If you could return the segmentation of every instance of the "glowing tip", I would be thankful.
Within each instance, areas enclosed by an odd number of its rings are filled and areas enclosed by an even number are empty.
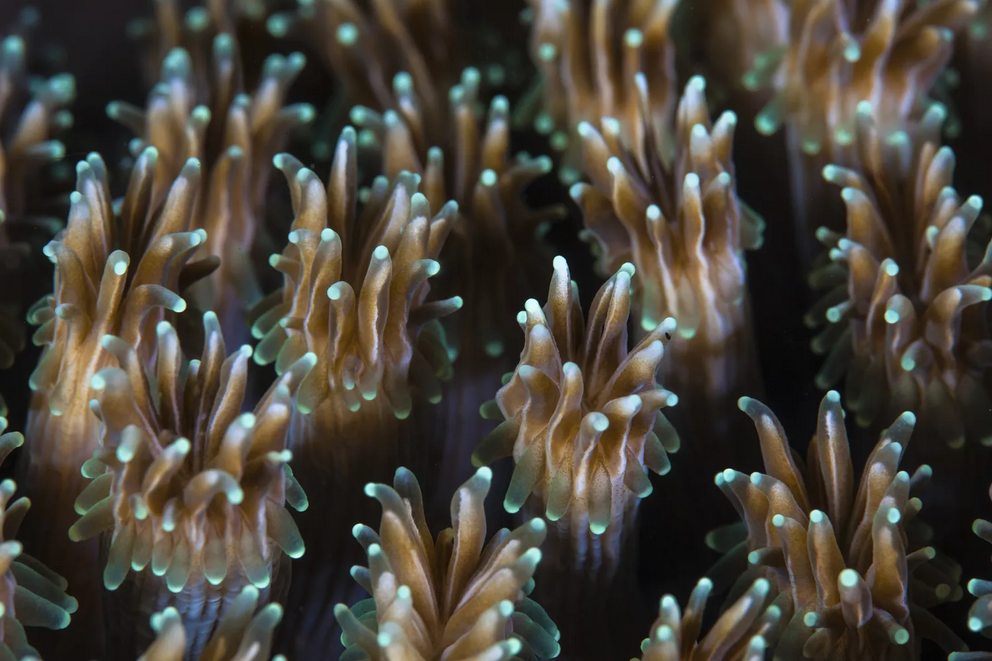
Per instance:
[[[336,36],[339,43],[345,46],[351,46],[357,41],[358,35],[358,29],[353,23],[343,23],[338,28]]]
[[[833,403],[839,403],[841,398],[839,393],[835,390],[831,390],[826,393],[825,399]]]
[[[639,30],[632,28],[625,31],[624,40],[627,46],[631,48],[638,48],[642,45],[644,40],[643,33]]]
[[[659,206],[653,204],[649,205],[646,211],[646,216],[648,220],[653,221],[657,221],[661,219],[662,215],[661,211]]]
[[[485,169],[480,176],[480,182],[485,186],[490,187],[495,186],[498,180],[497,174],[491,169]]]
[[[483,466],[477,470],[475,476],[487,482],[491,482],[492,478],[492,470],[488,467]]]
[[[608,159],[607,163],[607,167],[611,174],[616,176],[621,174],[624,170],[623,166],[621,162],[618,157],[613,156]]]
[[[179,297],[173,306],[172,310],[177,313],[183,313],[187,308],[187,304],[185,300]]]
[[[780,514],[775,514],[772,519],[773,526],[777,528],[785,525],[785,517]]]
[[[377,260],[382,261],[389,257],[389,251],[387,247],[383,245],[379,245],[381,246],[376,247],[373,253],[373,257]]]
[[[557,271],[567,271],[568,265],[566,260],[563,256],[559,255],[553,258],[553,268]]]

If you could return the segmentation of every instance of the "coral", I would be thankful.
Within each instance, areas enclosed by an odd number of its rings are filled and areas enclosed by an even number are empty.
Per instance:
[[[202,652],[194,658],[198,661],[261,661],[269,658],[274,631],[282,617],[282,608],[277,604],[268,604],[257,610],[260,592],[252,586],[246,586],[235,599]],[[170,607],[152,616],[151,625],[156,633],[156,640],[137,661],[184,661],[187,657],[186,632],[180,614],[174,608]],[[271,661],[285,661],[285,657],[277,654]]]
[[[69,529],[69,537],[77,542],[104,533],[107,562],[102,577],[106,589],[117,590],[134,570],[134,576],[119,599],[119,612],[113,616],[121,631],[112,638],[118,654],[130,655],[147,646],[150,631],[128,631],[126,627],[168,605],[176,607],[190,633],[190,654],[197,655],[242,588],[250,583],[260,590],[263,602],[286,592],[290,580],[281,552],[295,559],[303,555],[304,544],[285,506],[287,501],[297,510],[305,509],[308,501],[286,465],[292,457],[287,438],[293,394],[315,361],[308,353],[283,373],[251,413],[241,414],[247,385],[247,367],[251,349],[246,346],[227,356],[217,316],[209,311],[204,314],[205,349],[199,360],[185,361],[174,329],[166,320],[158,323],[155,367],[147,376],[135,349],[119,337],[104,335],[100,343],[119,365],[99,370],[90,383],[97,396],[91,407],[102,422],[100,446],[82,472],[93,480],[76,501],[76,511],[83,516]]]
[[[572,131],[582,122],[598,123],[604,117],[614,118],[625,141],[635,143],[646,127],[664,135],[676,107],[675,48],[669,33],[671,19],[677,3],[673,0],[621,2],[617,0],[529,0],[532,24],[529,48],[532,60],[540,73],[543,108],[533,122],[538,133],[549,134],[552,147],[564,151],[570,143]],[[578,172],[567,166],[561,173],[562,179],[571,184],[578,176]]]
[[[472,462],[481,466],[512,455],[515,465],[503,505],[513,514],[525,506],[530,515],[544,515],[553,523],[547,551],[557,561],[543,581],[556,595],[541,598],[557,620],[564,611],[591,611],[609,605],[595,596],[625,583],[617,575],[622,565],[629,571],[636,542],[636,517],[639,501],[653,491],[647,470],[663,475],[671,469],[666,453],[678,450],[680,438],[659,409],[677,404],[677,396],[657,385],[656,377],[665,351],[662,340],[674,330],[674,320],[663,321],[638,344],[628,351],[627,323],[631,302],[632,265],[626,264],[598,291],[585,320],[564,258],[556,257],[547,303],[544,308],[531,298],[517,318],[527,340],[518,365],[492,401],[482,408],[484,416],[505,419],[476,449]],[[577,639],[568,643],[579,648]]]
[[[927,438],[940,439],[957,448],[969,437],[992,444],[992,417],[983,375],[988,364],[989,335],[982,303],[992,298],[992,254],[979,247],[986,255],[974,269],[968,261],[968,235],[982,207],[982,199],[974,195],[962,201],[952,186],[955,158],[949,148],[936,146],[944,113],[938,106],[923,115],[920,143],[885,140],[872,120],[871,109],[864,103],[858,114],[857,143],[867,167],[860,172],[829,164],[822,172],[825,179],[838,186],[847,209],[847,229],[844,236],[822,228],[817,236],[829,249],[829,258],[810,276],[812,286],[829,290],[806,316],[808,326],[827,325],[811,344],[815,352],[827,355],[815,382],[825,389],[845,378],[846,399],[859,425],[870,425],[880,414],[885,419],[905,409],[916,412]]]
[[[509,512],[519,511],[533,494],[540,503],[536,508],[579,541],[591,532],[595,545],[602,545],[605,578],[612,572],[638,500],[652,492],[647,470],[664,475],[670,468],[666,453],[678,450],[678,436],[659,409],[678,403],[678,396],[656,385],[656,374],[664,353],[662,338],[675,327],[671,320],[661,323],[628,353],[626,324],[629,312],[632,267],[626,264],[598,291],[585,321],[565,259],[558,256],[545,308],[531,298],[517,319],[527,338],[518,366],[483,413],[506,419],[477,448],[472,461],[481,466],[511,455],[516,465],[504,505]],[[585,560],[581,555],[570,558],[581,565]]]
[[[441,395],[439,377],[450,376],[451,367],[439,319],[461,308],[461,297],[428,301],[429,279],[440,271],[437,259],[453,222],[458,205],[449,202],[433,216],[426,196],[417,192],[420,176],[403,171],[392,181],[379,176],[361,197],[357,188],[356,133],[349,127],[341,133],[326,191],[317,176],[289,155],[276,156],[277,165],[287,176],[296,215],[284,253],[272,256],[271,264],[284,275],[284,287],[265,298],[255,311],[254,336],[261,338],[253,357],[260,364],[274,363],[278,373],[309,351],[316,355],[316,365],[300,387],[292,420],[293,450],[299,462],[299,480],[312,496],[334,508],[330,527],[325,515],[308,514],[300,519],[300,530],[310,542],[313,560],[306,559],[299,575],[308,577],[294,585],[307,594],[307,617],[293,620],[300,632],[294,644],[324,649],[316,632],[330,633],[330,600],[343,598],[335,590],[350,589],[350,582],[327,588],[334,568],[326,565],[327,555],[344,551],[350,527],[368,506],[355,500],[354,488],[404,463],[422,468],[427,438],[409,434],[405,421],[418,401],[437,402]]]
[[[455,489],[471,473],[470,453],[476,442],[493,428],[484,419],[461,416],[463,410],[475,410],[491,396],[491,386],[510,368],[518,349],[512,315],[535,291],[535,283],[545,282],[550,258],[541,241],[552,222],[566,215],[560,205],[532,209],[523,197],[533,182],[551,170],[551,159],[520,153],[511,158],[510,104],[504,96],[494,97],[484,118],[481,111],[479,71],[473,68],[463,71],[461,82],[449,91],[445,125],[439,126],[427,116],[409,77],[397,76],[394,87],[399,109],[378,113],[367,107],[353,107],[351,117],[359,129],[360,151],[378,152],[384,175],[392,179],[405,170],[421,175],[424,194],[433,209],[453,199],[458,205],[451,232],[439,257],[441,269],[432,286],[443,296],[460,294],[466,303],[460,313],[444,320],[450,355],[459,361],[451,382],[446,384],[442,403],[424,412],[423,434],[433,442],[431,457],[438,457],[436,475],[430,476],[437,496],[426,505],[430,521],[442,519],[448,507],[444,495]]]
[[[484,467],[458,489],[451,501],[452,525],[432,540],[424,517],[423,496],[413,473],[402,467],[396,471],[392,488],[384,484],[368,484],[364,492],[381,503],[383,511],[379,533],[364,525],[355,526],[354,535],[367,553],[369,567],[353,567],[352,576],[372,597],[349,608],[342,603],[335,607],[335,615],[345,634],[348,658],[378,660],[397,659],[439,660],[474,659],[549,659],[558,656],[557,629],[540,606],[525,596],[542,552],[538,549],[546,534],[546,523],[537,517],[513,531],[501,530],[486,544],[486,516],[482,505],[491,485],[492,472]]]
[[[453,30],[445,1],[396,3],[374,1],[370,12],[352,0],[335,1],[316,0],[303,2],[294,14],[274,14],[268,21],[269,32],[277,36],[285,36],[289,31],[302,30],[314,42],[324,65],[346,86],[348,98],[357,103],[381,109],[393,107],[390,82],[397,73],[406,72],[415,84],[427,117],[440,118],[436,111],[443,106],[445,90],[454,82],[458,70],[448,66],[452,58]]]
[[[55,233],[49,221],[32,213],[34,200],[31,194],[38,187],[30,185],[44,165],[60,160],[64,157],[65,148],[62,142],[52,138],[56,132],[72,124],[72,116],[64,107],[72,101],[75,93],[74,79],[71,75],[61,74],[39,82],[29,91],[27,77],[27,45],[21,34],[11,34],[0,40],[0,277],[4,282],[13,281],[15,273],[26,274],[30,253],[30,245],[24,241],[29,233],[40,225]],[[0,296],[0,369],[9,368],[25,344],[25,334],[21,317],[23,310],[23,288],[3,286]],[[20,24],[30,23],[28,12],[22,12]],[[0,413],[5,408],[0,397]]]
[[[938,0],[918,5],[893,1],[852,3],[817,0],[793,5],[788,18],[788,34],[783,44],[775,44],[755,57],[754,68],[744,75],[744,85],[752,90],[771,84],[777,93],[756,119],[756,128],[764,134],[773,134],[784,121],[796,123],[801,151],[812,156],[823,150],[830,160],[846,165],[853,145],[858,103],[868,100],[874,109],[880,133],[887,137],[899,131],[909,130],[927,108],[927,96],[952,54],[954,32],[968,24],[977,9],[972,0]]]
[[[52,138],[55,133],[72,125],[72,115],[65,108],[75,98],[75,80],[70,74],[60,74],[38,82],[29,92],[26,78],[27,50],[24,38],[15,33],[0,40],[0,126],[13,128],[0,134],[0,232],[0,248],[6,248],[10,242],[9,229],[14,225],[27,222],[29,179],[44,165],[64,158],[65,148],[62,142]]]
[[[449,202],[432,218],[426,197],[416,191],[421,177],[404,171],[392,181],[378,176],[361,211],[357,212],[358,194],[356,176],[355,132],[348,127],[342,132],[326,193],[318,177],[289,155],[278,155],[275,160],[286,175],[294,201],[295,218],[287,247],[269,261],[284,275],[285,286],[271,295],[256,309],[252,333],[261,339],[254,359],[260,364],[274,362],[278,373],[309,350],[317,355],[317,366],[302,385],[297,408],[320,419],[329,408],[337,414],[326,422],[332,428],[363,408],[381,410],[400,420],[408,417],[413,403],[412,385],[432,399],[438,391],[437,375],[451,370],[435,320],[462,307],[460,298],[427,303],[428,279],[438,273],[437,256],[449,232],[456,205]]]
[[[534,180],[551,170],[551,159],[520,153],[510,158],[510,107],[506,97],[496,96],[490,103],[488,115],[480,123],[479,70],[470,68],[463,71],[460,83],[451,88],[441,126],[431,117],[410,77],[399,75],[393,82],[398,109],[379,113],[362,105],[352,109],[350,118],[373,138],[367,141],[381,153],[382,173],[391,180],[405,170],[422,176],[424,193],[432,208],[439,208],[450,199],[458,203],[458,215],[441,258],[444,273],[439,279],[444,289],[459,291],[465,297],[466,309],[454,320],[453,345],[457,349],[467,342],[470,353],[482,351],[491,358],[503,354],[508,307],[521,305],[532,278],[532,264],[542,256],[538,236],[547,231],[547,223],[563,216],[561,207],[529,208],[522,195]]]
[[[736,115],[728,110],[712,125],[706,105],[704,80],[698,76],[689,80],[671,124],[658,125],[646,112],[652,106],[646,76],[636,74],[640,110],[637,134],[627,137],[622,123],[611,117],[579,124],[584,166],[592,184],[575,184],[569,192],[582,210],[587,233],[597,257],[597,270],[605,276],[630,260],[639,274],[633,305],[635,322],[648,332],[669,316],[679,320],[678,339],[671,348],[675,352],[665,370],[675,383],[703,396],[714,396],[725,390],[733,390],[753,367],[747,364],[753,351],[748,324],[743,250],[759,247],[763,222],[740,202],[735,191],[731,158]]]
[[[191,290],[192,303],[199,309],[217,311],[227,338],[238,341],[249,339],[244,317],[247,309],[262,297],[251,262],[251,250],[266,221],[266,198],[273,156],[282,149],[294,129],[311,121],[315,112],[309,104],[284,105],[287,90],[306,63],[300,52],[288,56],[272,55],[266,59],[259,84],[251,95],[245,93],[238,45],[230,33],[219,33],[213,40],[208,61],[194,61],[186,50],[176,47],[163,59],[160,81],[153,89],[145,110],[117,100],[107,106],[108,115],[131,129],[138,136],[129,146],[135,156],[149,145],[159,151],[152,194],[153,204],[162,198],[188,158],[198,158],[206,170],[204,184],[193,212],[192,227],[207,231],[207,239],[199,253],[220,257],[218,270]]]
[[[28,381],[33,392],[25,436],[27,442],[17,468],[33,502],[49,516],[27,522],[26,538],[40,550],[44,561],[65,571],[84,602],[79,618],[99,618],[99,588],[88,564],[97,562],[95,543],[69,550],[63,540],[74,518],[72,504],[87,484],[79,470],[99,445],[99,421],[89,408],[91,378],[111,361],[100,345],[104,334],[114,334],[136,348],[142,365],[150,368],[154,349],[154,326],[168,315],[183,311],[187,305],[177,292],[210,270],[211,263],[191,262],[194,251],[205,239],[203,230],[190,231],[190,217],[200,180],[200,164],[193,158],[186,164],[164,203],[157,207],[150,205],[157,150],[147,147],[135,163],[127,193],[116,212],[111,200],[105,165],[96,153],[77,165],[77,182],[66,229],[45,247],[45,255],[55,262],[54,293],[40,300],[29,310],[28,321],[40,325],[33,342],[44,347],[38,365]],[[89,634],[81,644],[98,646],[85,654],[99,655],[100,630],[86,625],[78,630]]]
[[[915,415],[903,412],[883,434],[868,459],[860,482],[856,483],[839,395],[830,390],[821,401],[816,432],[809,446],[805,466],[791,448],[779,421],[767,407],[752,398],[741,398],[740,407],[755,423],[767,474],[752,473],[750,477],[727,468],[715,480],[739,513],[747,530],[746,542],[735,548],[746,553],[750,568],[744,578],[752,581],[754,573],[768,578],[774,591],[790,594],[794,615],[785,627],[774,653],[783,658],[920,658],[920,638],[932,638],[947,651],[964,649],[963,643],[925,609],[958,597],[957,577],[961,571],[929,547],[915,544],[908,528],[923,505],[914,494],[932,473],[925,464],[911,476],[897,467],[915,426]]]
[[[662,597],[659,608],[659,616],[651,628],[651,636],[643,641],[641,661],[694,661],[706,659],[732,659],[744,661],[764,661],[766,648],[772,648],[783,624],[791,610],[791,604],[785,592],[773,599],[769,581],[763,578],[756,579],[747,591],[725,611],[701,640],[696,640],[702,630],[703,612],[713,585],[709,579],[702,578],[691,593],[684,615],[680,612],[676,599],[669,594]]]
[[[188,9],[185,14],[181,14],[181,3],[177,0],[157,0],[153,3],[155,12],[154,17],[143,17],[130,22],[127,28],[128,36],[137,42],[142,56],[141,65],[147,81],[152,84],[156,79],[160,63],[175,49],[186,49],[198,64],[205,64],[210,58],[211,43],[221,33],[235,34],[239,24],[246,20],[252,22],[265,18],[267,0],[207,0],[202,4]]]
[[[38,654],[27,641],[24,627],[39,627],[49,629],[61,629],[67,626],[78,605],[76,600],[66,594],[67,581],[24,552],[23,545],[13,539],[31,504],[30,500],[23,497],[11,502],[16,486],[10,479],[0,482],[0,588],[0,655],[7,659],[23,659],[36,658]],[[0,417],[0,464],[14,450],[22,446],[25,439],[19,432],[6,432],[7,419]]]

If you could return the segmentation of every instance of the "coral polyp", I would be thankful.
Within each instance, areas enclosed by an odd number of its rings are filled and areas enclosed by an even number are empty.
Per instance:
[[[534,127],[539,133],[550,134],[551,145],[560,151],[566,149],[573,138],[572,133],[582,122],[598,123],[602,117],[614,118],[624,139],[635,142],[647,125],[657,132],[669,124],[677,102],[674,42],[670,34],[672,18],[677,4],[674,0],[623,2],[612,0],[589,2],[585,0],[564,0],[557,2],[530,0],[531,23],[530,55],[540,75],[542,110],[534,119]],[[569,184],[581,174],[571,165],[562,171],[562,178]]]
[[[754,349],[750,331],[743,251],[760,246],[763,221],[737,199],[731,157],[737,116],[728,110],[712,123],[706,106],[705,81],[697,75],[688,82],[672,121],[660,125],[645,113],[652,105],[646,77],[638,72],[636,79],[640,112],[634,116],[638,131],[626,136],[623,124],[614,118],[578,124],[584,167],[592,184],[575,184],[569,192],[582,210],[586,233],[597,256],[597,270],[602,274],[612,273],[628,260],[637,268],[638,279],[633,294],[633,318],[645,332],[653,330],[664,318],[675,317],[679,326],[664,373],[672,386],[705,400],[732,392],[755,380]]]
[[[481,466],[512,455],[515,465],[503,506],[512,514],[524,508],[529,516],[545,516],[552,522],[547,551],[558,561],[548,571],[554,597],[542,598],[554,616],[573,610],[593,612],[609,602],[593,597],[613,586],[619,570],[629,562],[635,546],[638,503],[653,491],[648,471],[663,475],[671,469],[667,454],[679,450],[679,436],[660,410],[678,403],[678,397],[658,385],[657,376],[665,351],[664,342],[676,326],[671,319],[660,324],[632,348],[628,348],[627,322],[631,305],[632,265],[624,265],[598,292],[585,319],[564,257],[555,257],[554,271],[545,308],[531,298],[517,317],[526,339],[519,363],[493,401],[483,406],[483,415],[505,420],[477,447],[472,461]],[[581,606],[568,594],[583,594]]]
[[[45,165],[61,160],[65,154],[65,146],[53,136],[72,124],[72,115],[64,108],[74,99],[75,85],[72,75],[61,74],[42,81],[35,81],[33,89],[29,91],[27,64],[29,56],[24,36],[12,33],[0,40],[0,279],[9,282],[31,265],[29,239],[32,232],[40,229],[54,232],[53,223],[39,216],[31,201],[37,201],[37,185],[33,181]],[[26,337],[23,321],[24,297],[18,295],[18,288],[4,286],[0,296],[0,369],[9,368],[20,351],[24,349]],[[5,414],[5,406],[0,395],[0,415]],[[20,23],[28,22],[23,11]],[[22,105],[24,95],[28,100]]]
[[[486,659],[505,661],[516,658],[541,660],[558,657],[557,629],[540,606],[526,596],[541,555],[539,548],[546,534],[546,524],[538,517],[511,532],[503,529],[486,543],[486,518],[483,502],[489,492],[492,474],[488,468],[481,468],[451,498],[452,527],[441,531],[433,541],[424,516],[424,499],[415,476],[403,467],[396,471],[392,488],[384,484],[368,484],[364,492],[381,503],[383,514],[378,532],[366,525],[355,526],[354,535],[367,554],[369,567],[353,567],[352,575],[372,597],[350,607],[340,603],[334,611],[348,641],[347,658],[383,660],[402,658],[420,661]]]
[[[776,416],[757,400],[742,397],[739,407],[755,422],[766,472],[747,475],[728,469],[717,475],[716,482],[737,510],[746,526],[746,544],[737,545],[732,553],[746,554],[749,568],[744,577],[766,576],[773,591],[790,594],[792,615],[774,649],[785,658],[862,658],[863,653],[875,658],[896,654],[918,659],[922,637],[931,638],[948,652],[965,649],[963,643],[945,626],[926,614],[925,608],[958,598],[960,569],[913,538],[911,526],[923,503],[914,495],[933,473],[926,464],[910,475],[897,467],[914,430],[916,419],[910,411],[900,415],[882,435],[867,460],[860,481],[856,481],[838,392],[830,391],[821,401],[816,432],[807,452],[805,465],[796,457]]]
[[[861,426],[908,409],[917,413],[928,436],[958,448],[969,437],[984,444],[992,443],[992,416],[983,374],[989,362],[977,348],[990,340],[983,312],[992,296],[990,256],[969,264],[969,234],[983,206],[977,195],[962,200],[952,186],[955,154],[935,141],[945,113],[934,108],[924,116],[928,138],[917,143],[883,141],[878,134],[868,106],[861,106],[857,134],[865,168],[859,172],[830,164],[823,171],[824,178],[839,187],[847,212],[847,231],[841,235],[822,228],[817,236],[829,250],[829,260],[811,275],[811,284],[829,291],[806,316],[809,326],[826,325],[811,345],[816,353],[827,354],[816,383],[825,389],[844,379],[848,405]],[[987,247],[976,246],[980,254]]]
[[[926,111],[930,94],[940,72],[952,57],[954,33],[968,24],[978,5],[970,0],[939,0],[914,7],[902,2],[843,3],[823,0],[791,6],[788,17],[788,34],[783,44],[774,44],[754,59],[754,68],[745,74],[744,85],[752,90],[771,84],[776,94],[756,119],[757,130],[770,134],[786,121],[795,127],[802,152],[812,155],[823,151],[831,160],[848,165],[844,155],[853,146],[858,103],[868,101],[876,111],[880,130],[885,137],[908,129]]]
[[[217,270],[191,289],[190,298],[197,309],[216,311],[228,338],[240,341],[248,339],[245,321],[246,310],[262,298],[250,257],[257,235],[265,230],[267,186],[273,169],[271,158],[283,148],[293,130],[313,120],[314,110],[309,104],[284,105],[286,92],[306,62],[301,53],[269,56],[265,61],[260,82],[251,94],[245,94],[239,48],[232,35],[224,32],[213,39],[209,62],[195,62],[186,50],[175,47],[162,61],[160,81],[153,89],[144,110],[122,102],[113,102],[106,107],[108,115],[131,129],[137,136],[129,145],[135,157],[149,145],[157,150],[153,203],[163,198],[188,158],[197,158],[205,169],[202,188],[193,211],[192,228],[206,230],[206,241],[198,252],[219,259]]]
[[[119,337],[105,334],[100,343],[118,365],[99,370],[90,381],[96,397],[90,406],[102,422],[99,448],[82,472],[94,480],[77,498],[76,509],[82,516],[68,532],[74,542],[103,534],[106,562],[102,578],[106,589],[117,592],[116,634],[111,641],[116,655],[135,655],[151,641],[144,616],[171,605],[181,614],[189,633],[188,652],[195,657],[241,590],[248,584],[260,589],[262,601],[284,597],[289,581],[289,567],[283,556],[302,557],[305,546],[285,503],[301,511],[308,501],[286,465],[292,457],[287,441],[293,394],[314,363],[313,354],[304,355],[273,384],[252,413],[241,413],[247,382],[248,346],[227,356],[217,316],[210,311],[204,315],[204,352],[198,360],[185,360],[175,331],[166,320],[158,324],[155,368],[147,376],[135,349]],[[204,601],[211,604],[211,614],[202,611]]]

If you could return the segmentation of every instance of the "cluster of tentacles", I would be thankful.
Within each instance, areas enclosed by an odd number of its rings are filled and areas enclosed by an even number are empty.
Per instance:
[[[202,189],[197,197],[191,227],[208,233],[199,254],[220,258],[216,272],[192,289],[191,295],[196,307],[217,312],[227,337],[247,341],[244,318],[247,308],[262,298],[250,259],[257,235],[265,230],[266,200],[273,156],[283,149],[292,130],[313,120],[314,110],[309,104],[283,105],[287,91],[306,61],[302,54],[268,56],[262,68],[262,78],[251,95],[245,93],[238,44],[230,33],[222,32],[213,39],[208,61],[195,61],[186,50],[176,47],[162,61],[160,81],[152,90],[145,110],[120,102],[109,103],[106,113],[138,135],[128,146],[135,157],[150,145],[158,152],[151,203],[161,200],[189,158],[197,158],[205,169]]]
[[[665,129],[670,123],[677,101],[674,45],[670,33],[670,26],[677,3],[673,0],[622,2],[614,0],[591,2],[584,0],[564,0],[557,2],[529,0],[531,30],[529,48],[532,60],[540,73],[542,108],[533,121],[538,133],[549,135],[552,147],[559,151],[567,150],[574,137],[572,133],[583,122],[597,123],[603,118],[613,118],[624,141],[630,144],[637,143],[647,130],[667,136]],[[581,173],[571,164],[560,173],[565,183],[573,183]]]
[[[712,581],[703,577],[691,593],[684,615],[680,611],[677,600],[669,594],[661,599],[658,619],[652,624],[650,637],[643,641],[641,661],[701,661],[705,659],[738,659],[742,661],[763,661],[766,657],[766,650],[773,647],[784,617],[791,607],[784,595],[775,596],[767,579],[757,578],[747,591],[728,607],[701,640],[697,640],[702,630],[703,611],[713,587]]]
[[[925,464],[911,476],[897,467],[915,427],[915,415],[906,411],[883,433],[867,461],[860,481],[856,483],[839,395],[830,390],[821,402],[816,430],[803,465],[790,446],[779,421],[767,407],[753,399],[743,397],[739,406],[755,422],[766,472],[747,475],[728,469],[717,475],[716,482],[737,509],[746,528],[746,540],[731,552],[747,554],[748,578],[756,574],[768,578],[774,591],[788,594],[791,599],[774,652],[788,658],[856,658],[868,653],[872,658],[896,657],[918,658],[921,637],[932,638],[948,652],[964,648],[959,638],[924,610],[960,596],[959,568],[913,538],[910,524],[923,505],[914,494],[933,473]]]
[[[15,274],[28,262],[30,247],[25,241],[33,231],[52,232],[51,223],[29,204],[30,193],[37,187],[29,185],[44,165],[64,158],[65,148],[62,142],[53,138],[54,134],[72,124],[72,114],[63,108],[73,100],[75,89],[73,77],[65,73],[39,82],[32,91],[28,89],[27,72],[27,53],[25,36],[16,32],[27,32],[32,19],[30,12],[23,12],[14,32],[0,40],[0,281],[3,285],[0,295],[0,369],[8,369],[25,345],[23,310],[13,295]],[[0,415],[6,415],[5,403],[0,395]]]
[[[433,209],[453,199],[459,206],[449,239],[440,258],[444,273],[440,279],[442,290],[463,295],[467,308],[449,323],[453,349],[458,352],[465,344],[470,356],[481,351],[494,358],[503,352],[505,331],[511,310],[523,302],[520,292],[528,289],[545,256],[537,238],[548,230],[548,223],[563,216],[561,207],[529,208],[522,195],[534,180],[552,170],[549,157],[533,157],[523,152],[511,157],[510,143],[511,131],[510,105],[505,96],[493,97],[486,117],[480,117],[480,72],[474,68],[463,70],[460,82],[449,90],[446,112],[449,124],[439,128],[429,122],[434,118],[409,75],[399,75],[392,81],[397,107],[381,113],[360,105],[351,109],[351,118],[369,139],[358,143],[379,155],[382,173],[391,180],[404,171],[417,173],[423,179],[423,192]]]
[[[285,504],[302,511],[308,502],[287,465],[293,454],[286,448],[293,394],[315,362],[312,353],[301,358],[274,383],[252,413],[241,413],[247,384],[247,366],[251,351],[246,345],[228,357],[217,317],[211,311],[204,315],[205,348],[199,360],[185,361],[176,332],[167,321],[158,323],[155,367],[147,374],[135,349],[117,336],[105,335],[100,342],[118,365],[98,371],[90,382],[96,396],[92,408],[102,422],[100,447],[82,469],[93,481],[75,502],[81,517],[68,533],[76,541],[104,533],[107,559],[103,575],[105,588],[117,591],[133,569],[136,577],[121,597],[121,614],[126,621],[136,612],[157,612],[167,603],[178,608],[190,632],[190,650],[199,651],[242,587],[249,584],[263,591],[265,601],[284,592],[288,586],[288,568],[279,560],[283,552],[294,559],[303,555],[304,544]],[[214,619],[201,612],[203,600],[216,603]],[[125,634],[116,643],[127,646]]]
[[[859,102],[869,101],[876,113],[880,130],[885,137],[911,128],[931,102],[927,99],[939,75],[952,56],[954,33],[969,23],[978,5],[971,0],[940,0],[919,4],[900,2],[836,2],[832,0],[815,0],[791,5],[786,14],[768,11],[787,26],[782,43],[754,44],[765,49],[755,55],[752,68],[744,74],[743,85],[752,91],[768,85],[776,91],[771,101],[756,117],[756,128],[767,135],[775,132],[784,121],[795,125],[800,149],[808,155],[823,153],[833,161],[846,165],[856,140],[854,134]],[[757,40],[762,33],[754,31],[749,36]]]
[[[78,605],[76,600],[66,594],[67,584],[66,580],[23,551],[23,545],[14,539],[20,525],[31,506],[30,500],[22,497],[12,501],[16,486],[10,479],[0,482],[0,655],[12,659],[38,658],[38,652],[30,646],[26,639],[24,627],[40,627],[48,629],[62,629],[67,626]],[[23,446],[24,438],[19,432],[7,432],[7,420],[0,416],[0,465],[14,449]]]
[[[989,334],[982,304],[992,298],[992,259],[981,245],[969,250],[969,234],[983,206],[977,195],[962,200],[952,186],[955,158],[949,147],[938,147],[939,130],[946,113],[935,106],[922,117],[919,142],[885,140],[873,120],[872,109],[865,103],[859,109],[856,131],[863,168],[860,172],[831,164],[823,169],[824,179],[840,187],[847,214],[847,231],[842,235],[821,228],[817,236],[829,249],[829,256],[811,276],[813,286],[829,290],[806,316],[809,326],[827,325],[813,341],[814,352],[828,355],[816,379],[820,388],[830,387],[845,377],[846,400],[859,425],[868,425],[881,415],[885,419],[907,409],[917,413],[928,435],[958,448],[968,437],[986,444],[992,442],[992,418],[983,372],[989,363],[988,350]]]
[[[597,269],[605,275],[631,260],[639,274],[635,311],[638,324],[648,332],[670,315],[678,319],[680,336],[698,339],[703,351],[714,351],[745,326],[745,273],[741,253],[761,245],[762,221],[741,205],[735,192],[731,159],[736,115],[728,110],[711,124],[701,77],[689,80],[672,121],[659,125],[646,112],[653,107],[645,77],[637,74],[637,133],[625,137],[623,124],[612,117],[579,124],[578,130],[582,143],[584,168],[593,183],[574,185],[569,192],[583,211],[584,222],[598,258]]]
[[[672,320],[660,324],[632,349],[628,349],[627,321],[630,310],[632,265],[625,265],[599,290],[585,320],[565,259],[557,257],[545,308],[531,298],[516,318],[527,338],[518,366],[482,414],[503,417],[504,421],[478,446],[472,460],[480,466],[511,455],[516,463],[505,500],[506,510],[516,512],[530,500],[533,512],[545,515],[566,539],[561,560],[565,566],[592,563],[592,580],[601,570],[607,580],[616,569],[624,539],[629,535],[638,500],[653,491],[646,471],[664,474],[671,468],[666,453],[678,451],[679,437],[659,409],[676,404],[678,397],[657,385],[656,375],[664,353],[664,339],[675,329]],[[590,545],[603,548],[602,552],[585,549]]]
[[[558,630],[540,606],[527,597],[546,533],[546,523],[537,517],[513,531],[501,530],[487,543],[484,501],[490,489],[492,471],[482,467],[451,498],[452,525],[432,539],[424,515],[424,500],[417,480],[406,468],[397,469],[392,488],[384,484],[368,484],[364,491],[383,506],[382,520],[378,532],[364,525],[356,525],[354,535],[367,554],[369,567],[354,567],[352,576],[372,597],[349,608],[339,603],[334,612],[343,629],[348,658],[429,660],[438,659],[491,659],[495,661],[550,659],[559,656]]]

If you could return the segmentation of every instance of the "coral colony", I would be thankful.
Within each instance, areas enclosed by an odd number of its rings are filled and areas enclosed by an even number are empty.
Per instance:
[[[162,0],[104,4],[131,22],[87,21],[60,45],[53,1],[0,5],[0,392],[0,556],[0,661],[794,661],[992,660],[992,582],[986,542],[992,543],[992,223],[980,195],[991,194],[992,4],[981,0]]]

